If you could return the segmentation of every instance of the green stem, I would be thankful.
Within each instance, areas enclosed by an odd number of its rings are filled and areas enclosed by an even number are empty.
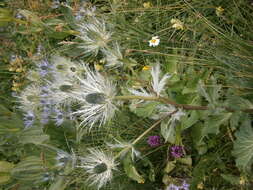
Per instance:
[[[208,110],[212,109],[206,106],[189,105],[187,104],[179,104],[167,98],[161,97],[150,97],[142,96],[128,95],[126,96],[118,96],[114,97],[114,99],[119,100],[131,100],[136,99],[150,101],[155,101],[175,106],[177,108],[181,108],[185,110]],[[228,107],[224,107],[222,108],[229,112],[234,112],[238,110],[236,110],[232,109]],[[241,111],[249,113],[253,113],[253,109],[243,109],[238,111]]]

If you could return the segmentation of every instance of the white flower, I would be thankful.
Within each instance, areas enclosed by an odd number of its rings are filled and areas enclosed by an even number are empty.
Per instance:
[[[166,84],[167,78],[168,80],[171,76],[167,74],[164,75],[161,79],[160,81],[160,75],[161,71],[160,69],[160,65],[158,62],[156,65],[152,67],[151,73],[152,77],[152,87],[155,92],[156,92],[157,96],[159,96],[162,91],[163,91],[164,87]]]
[[[98,189],[105,185],[112,180],[113,174],[113,170],[117,170],[116,169],[117,164],[116,164],[113,156],[112,153],[107,153],[107,154],[98,149],[89,149],[90,154],[89,154],[85,157],[81,158],[81,166],[77,167],[84,168],[89,175],[87,181],[90,182],[90,185],[96,185]]]
[[[151,40],[149,40],[149,46],[152,47],[153,46],[154,47],[159,45],[160,41],[159,37],[158,36],[154,36],[154,38],[153,36]]]
[[[79,38],[83,41],[83,45],[80,45],[80,48],[84,48],[87,53],[92,53],[96,55],[97,55],[98,51],[101,49],[105,48],[111,37],[111,32],[107,31],[106,25],[104,20],[98,20],[97,18],[93,17],[92,18],[90,23],[85,23],[80,25],[80,33]]]
[[[82,119],[81,125],[86,123],[90,128],[96,123],[100,125],[104,124],[113,117],[114,113],[117,108],[113,103],[113,99],[115,95],[115,87],[110,81],[106,79],[100,74],[96,71],[91,71],[88,67],[84,65],[84,68],[86,72],[86,78],[84,79],[77,77],[80,83],[80,88],[73,91],[73,98],[77,99],[77,101],[83,106],[79,110],[73,113],[80,115]]]

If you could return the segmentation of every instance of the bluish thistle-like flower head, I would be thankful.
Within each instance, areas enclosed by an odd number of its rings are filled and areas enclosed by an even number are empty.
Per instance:
[[[45,77],[48,73],[49,74],[52,68],[48,60],[46,59],[42,60],[38,65],[38,69],[37,67],[39,73],[41,77]]]
[[[54,115],[52,119],[53,119],[56,125],[56,126],[60,126],[64,121],[65,117],[64,118],[64,113],[58,109],[54,109]]]
[[[156,147],[160,145],[161,145],[161,140],[160,136],[156,135],[154,136],[149,136],[148,139],[147,143],[152,147]]]
[[[28,128],[32,126],[35,120],[35,116],[33,112],[34,111],[28,111],[24,116],[24,122],[25,128]]]

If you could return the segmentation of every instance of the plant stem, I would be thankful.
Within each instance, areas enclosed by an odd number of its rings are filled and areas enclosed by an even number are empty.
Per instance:
[[[206,106],[189,105],[187,104],[179,104],[167,98],[161,97],[150,97],[142,96],[128,95],[126,96],[117,96],[113,99],[120,100],[131,100],[136,99],[150,101],[155,101],[175,106],[177,108],[181,108],[185,110],[208,110],[212,109]],[[243,109],[238,111],[241,111],[249,113],[253,113],[253,109]],[[223,107],[226,111],[230,112],[234,112],[237,110],[232,109],[228,107]]]

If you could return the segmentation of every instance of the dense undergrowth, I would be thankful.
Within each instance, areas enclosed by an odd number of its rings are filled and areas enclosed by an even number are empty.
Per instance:
[[[95,189],[130,190],[153,190],[157,189],[174,190],[202,190],[243,190],[252,189],[253,133],[252,124],[253,102],[253,18],[253,5],[251,0],[149,0],[98,0],[91,1],[71,0],[61,1],[39,0],[0,1],[0,38],[1,42],[0,87],[0,190],[64,190],[90,190]]]

